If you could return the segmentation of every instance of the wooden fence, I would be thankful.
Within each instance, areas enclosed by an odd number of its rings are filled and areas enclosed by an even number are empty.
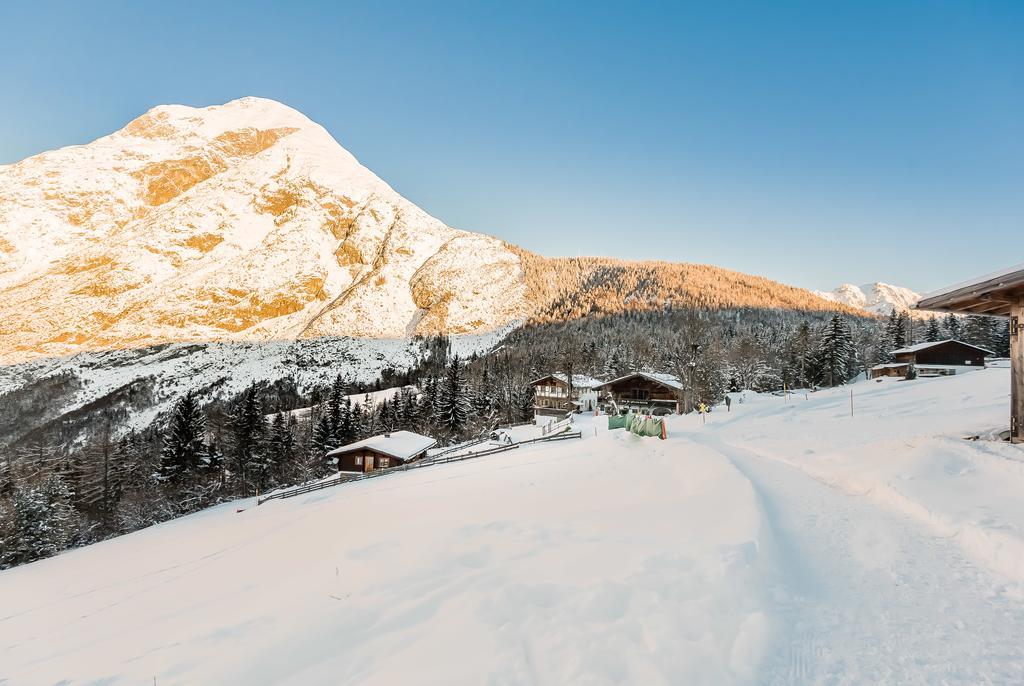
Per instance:
[[[582,431],[568,432],[563,429],[561,432],[505,445],[501,445],[473,452],[445,457],[440,454],[424,460],[362,474],[347,474],[331,480],[312,483],[273,493],[257,500],[257,506],[271,500],[288,498],[340,485],[346,483],[379,477],[388,474],[491,455],[516,449],[523,445],[541,442],[549,442],[582,438]],[[459,451],[480,442],[458,446]]]

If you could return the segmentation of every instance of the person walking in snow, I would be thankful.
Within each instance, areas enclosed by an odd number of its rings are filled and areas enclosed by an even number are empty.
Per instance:
[[[725,403],[727,408],[727,412],[731,412],[731,398],[728,394],[725,397]]]

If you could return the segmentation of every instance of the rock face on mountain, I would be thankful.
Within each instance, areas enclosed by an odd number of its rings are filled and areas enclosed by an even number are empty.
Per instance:
[[[118,348],[136,348],[171,342],[254,342],[328,337],[401,338],[424,334],[488,333],[521,320],[564,318],[668,307],[776,307],[817,310],[845,309],[800,289],[710,266],[620,262],[606,259],[549,260],[485,235],[452,229],[403,198],[338,144],[325,129],[285,105],[265,99],[247,98],[203,109],[172,105],[154,108],[115,133],[88,144],[45,153],[0,168],[0,364]]]
[[[814,291],[817,295],[825,299],[846,305],[875,314],[886,315],[893,309],[899,310],[908,310],[920,299],[921,295],[907,288],[879,282],[858,286],[846,283],[831,291]]]
[[[44,153],[0,169],[0,360],[9,361],[109,347],[137,346],[172,341],[244,341],[336,335],[390,337],[439,332],[459,333],[492,329],[524,315],[524,287],[519,258],[496,239],[452,229],[406,200],[344,150],[324,129],[297,112],[272,100],[248,98],[201,110],[177,105],[156,107],[117,132],[89,144]]]

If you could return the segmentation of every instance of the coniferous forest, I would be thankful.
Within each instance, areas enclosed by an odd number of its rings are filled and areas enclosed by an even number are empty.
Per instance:
[[[515,330],[492,350],[462,359],[451,353],[450,341],[443,336],[422,340],[419,363],[408,369],[386,369],[372,384],[355,378],[343,365],[321,383],[301,388],[293,375],[257,383],[227,398],[187,388],[167,411],[139,424],[149,398],[141,381],[129,392],[134,403],[92,407],[77,421],[86,428],[85,439],[62,441],[59,433],[40,433],[0,448],[0,568],[31,562],[67,549],[132,531],[222,502],[328,476],[337,469],[327,454],[332,449],[376,434],[405,429],[433,436],[445,446],[533,417],[532,380],[550,372],[586,374],[607,380],[638,369],[672,373],[684,382],[680,400],[687,411],[700,402],[718,404],[729,391],[777,392],[846,384],[874,364],[891,361],[891,351],[915,342],[954,338],[989,349],[999,356],[1008,354],[1009,335],[1005,321],[984,317],[912,319],[903,311],[879,318],[779,309],[665,309],[631,311],[559,321],[538,321]],[[15,404],[44,412],[43,399],[0,398],[0,410]],[[47,380],[43,387],[78,384],[71,375]],[[397,389],[374,398],[374,390]]]

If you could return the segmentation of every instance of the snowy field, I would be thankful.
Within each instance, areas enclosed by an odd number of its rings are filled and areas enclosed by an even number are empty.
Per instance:
[[[584,439],[531,446],[487,457],[396,474],[252,507],[252,501],[233,503],[0,574],[0,684],[834,684],[1003,684],[1024,682],[1024,449],[996,442],[963,440],[1006,426],[1009,370],[993,369],[950,378],[856,383],[852,418],[848,388],[783,398],[750,394],[729,413],[717,407],[704,424],[696,416],[671,417],[667,442],[603,430],[604,418],[578,417]]]

